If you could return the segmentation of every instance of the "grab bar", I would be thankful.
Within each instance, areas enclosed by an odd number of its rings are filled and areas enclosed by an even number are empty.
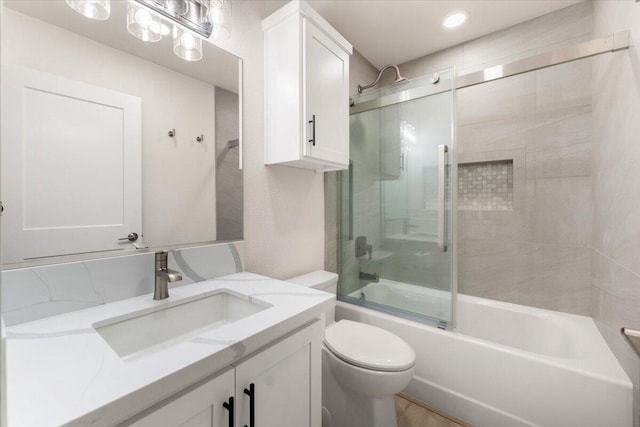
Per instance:
[[[438,174],[438,247],[441,252],[447,252],[446,237],[446,227],[445,204],[446,190],[445,186],[446,182],[446,160],[448,149],[447,145],[442,144],[438,146],[439,153],[438,157],[439,161]]]
[[[637,353],[640,354],[640,331],[624,327],[621,330],[621,331],[632,345]]]

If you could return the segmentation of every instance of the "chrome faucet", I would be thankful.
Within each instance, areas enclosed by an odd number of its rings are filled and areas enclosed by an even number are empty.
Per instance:
[[[153,299],[156,300],[161,300],[169,297],[168,284],[182,280],[182,275],[175,271],[168,269],[168,251],[155,252],[155,287]]]

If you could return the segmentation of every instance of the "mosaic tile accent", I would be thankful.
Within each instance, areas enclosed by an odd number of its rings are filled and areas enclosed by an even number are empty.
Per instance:
[[[458,171],[458,207],[462,210],[513,210],[513,160],[503,160],[499,161],[459,164]]]

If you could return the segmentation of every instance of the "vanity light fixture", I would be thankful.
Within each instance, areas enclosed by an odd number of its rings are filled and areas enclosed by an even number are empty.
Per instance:
[[[469,16],[467,12],[461,10],[459,11],[452,12],[445,17],[443,21],[443,26],[447,29],[451,29],[459,27],[467,21]]]
[[[185,0],[162,0],[160,1],[156,1],[156,3],[161,3],[166,10],[176,15],[180,16],[185,15],[188,11],[189,3]]]
[[[216,40],[223,40],[229,38],[231,33],[231,0],[127,0],[127,29],[130,34],[139,39],[146,42],[156,42],[171,32],[165,20],[173,21],[173,51],[179,57],[188,61],[198,61],[203,57],[202,38],[212,38]],[[91,19],[104,20],[109,18],[110,12],[110,0],[66,0],[67,4],[76,11]]]
[[[105,20],[109,18],[110,14],[110,0],[66,0],[66,3],[74,10],[88,18],[96,20]]]

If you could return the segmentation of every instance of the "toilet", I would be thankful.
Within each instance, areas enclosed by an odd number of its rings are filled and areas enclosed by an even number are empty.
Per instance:
[[[322,400],[323,406],[322,427],[397,427],[394,399],[394,395],[402,390],[409,384],[414,372],[415,352],[405,341],[388,331],[368,324],[346,320],[335,321],[335,306],[326,313],[326,328],[322,351]],[[316,271],[287,280],[292,283],[325,291],[337,295],[337,274],[324,271]]]

